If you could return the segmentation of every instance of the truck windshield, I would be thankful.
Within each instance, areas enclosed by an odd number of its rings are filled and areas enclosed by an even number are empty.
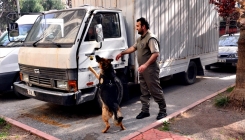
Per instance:
[[[38,18],[29,33],[25,41],[25,44],[29,46],[29,45],[34,43],[35,45],[44,43],[45,44],[50,44],[48,43],[55,44],[65,44],[74,43],[81,24],[86,12],[87,11],[83,10],[79,9],[80,10],[66,11],[57,11],[53,13],[44,14]]]

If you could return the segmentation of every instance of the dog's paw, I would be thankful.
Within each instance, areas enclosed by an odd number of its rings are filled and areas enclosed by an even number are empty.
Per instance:
[[[126,130],[126,129],[122,124],[121,126],[121,130]]]
[[[90,66],[87,68],[91,71],[93,68]]]
[[[122,123],[123,117],[119,117],[118,120],[119,124],[121,121]]]
[[[110,127],[111,126],[106,126],[106,127],[103,131],[102,129],[102,133],[106,133],[107,131]]]

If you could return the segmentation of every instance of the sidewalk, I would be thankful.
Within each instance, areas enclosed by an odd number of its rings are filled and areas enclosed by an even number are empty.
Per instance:
[[[201,103],[217,95],[222,92],[226,91],[227,89],[227,88],[235,86],[235,84],[233,84],[231,85],[214,93],[184,108],[183,108],[180,110],[171,114],[164,118],[153,123],[148,126],[137,131],[128,135],[128,136],[121,138],[121,140],[192,140],[189,138],[185,138],[187,137],[177,135],[166,131],[161,131],[154,128],[160,127],[163,123],[164,122],[176,117],[187,111]]]

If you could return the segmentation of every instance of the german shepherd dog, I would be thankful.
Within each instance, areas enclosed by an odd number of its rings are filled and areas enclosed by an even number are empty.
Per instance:
[[[113,117],[115,126],[120,126],[122,130],[126,130],[122,123],[123,118],[120,109],[119,105],[120,95],[118,94],[122,94],[122,85],[121,81],[117,78],[112,65],[111,63],[114,59],[107,59],[100,57],[96,54],[96,60],[99,64],[100,72],[100,74],[96,74],[98,73],[91,67],[88,68],[96,77],[99,81],[99,92],[98,92],[100,99],[102,103],[102,119],[105,123],[106,126],[104,130],[101,131],[105,134],[110,127],[109,120],[109,119]]]

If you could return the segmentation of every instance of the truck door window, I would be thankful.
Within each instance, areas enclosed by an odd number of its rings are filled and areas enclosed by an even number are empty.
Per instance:
[[[95,41],[95,37],[94,26],[97,24],[99,24],[99,17],[95,15],[93,19],[92,20],[87,32],[85,39],[85,41]]]
[[[104,38],[116,38],[121,36],[119,20],[119,18],[118,14],[114,13],[97,13],[92,20],[87,32],[85,39],[85,41],[95,41],[95,37],[94,26],[97,24],[99,24],[99,18],[101,14],[103,15],[102,22],[103,32]]]
[[[103,28],[104,38],[117,38],[121,36],[120,27],[119,21],[119,17],[117,13],[103,13],[102,26]]]

